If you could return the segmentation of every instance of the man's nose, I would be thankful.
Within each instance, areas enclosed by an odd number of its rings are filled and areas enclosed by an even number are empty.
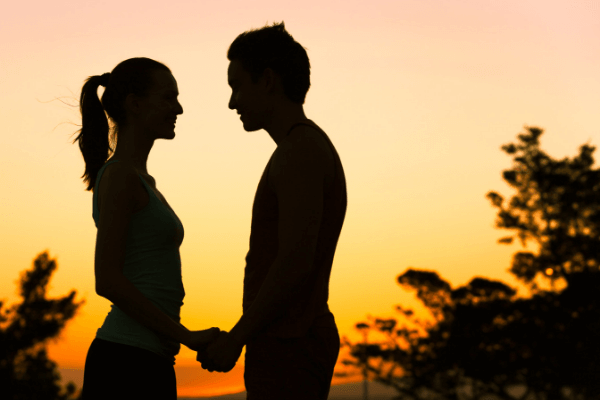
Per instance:
[[[233,93],[230,98],[228,106],[231,110],[235,109],[235,104],[233,96]]]

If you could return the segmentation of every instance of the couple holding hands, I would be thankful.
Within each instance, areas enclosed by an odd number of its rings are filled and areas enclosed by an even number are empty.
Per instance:
[[[239,114],[245,131],[266,130],[277,145],[260,179],[253,204],[250,243],[244,272],[243,312],[238,322],[227,332],[215,327],[194,332],[179,324],[184,295],[179,248],[184,238],[184,227],[147,170],[147,160],[155,139],[173,139],[177,116],[183,113],[174,76],[166,65],[147,58],[134,58],[121,62],[109,73],[90,77],[83,86],[80,101],[82,124],[77,140],[85,162],[84,182],[93,193],[93,216],[97,229],[95,256],[95,291],[112,303],[111,309],[87,352],[82,399],[177,399],[174,359],[182,344],[197,352],[197,359],[206,371],[228,372],[234,367],[246,345],[244,377],[248,400],[285,399],[327,399],[340,344],[339,333],[327,303],[330,273],[345,215],[347,202],[345,178],[340,158],[326,133],[304,115],[303,104],[310,85],[310,63],[305,49],[286,31],[283,23],[241,33],[228,48],[228,82],[232,91],[228,107]],[[101,101],[97,92],[99,85],[105,88]]]

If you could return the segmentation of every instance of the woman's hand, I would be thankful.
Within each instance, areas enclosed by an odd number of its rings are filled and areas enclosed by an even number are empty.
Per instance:
[[[202,368],[207,370],[210,372],[216,371],[221,372],[228,372],[233,369],[241,354],[244,345],[242,342],[236,341],[236,338],[226,331],[224,331],[219,334],[217,339],[212,342],[208,345],[206,350],[202,353],[198,352],[197,359],[202,364]]]
[[[219,336],[220,328],[214,327],[209,329],[197,331],[190,331],[187,343],[182,343],[191,349],[198,352],[204,351],[209,344],[215,339]]]

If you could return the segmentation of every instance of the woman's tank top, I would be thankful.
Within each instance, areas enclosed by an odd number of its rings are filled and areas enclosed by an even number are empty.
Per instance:
[[[161,310],[175,321],[179,322],[181,308],[185,294],[182,279],[179,248],[183,240],[184,232],[182,224],[172,209],[161,202],[146,181],[140,176],[142,183],[149,195],[149,202],[144,208],[132,215],[127,235],[123,274],[139,290]],[[111,309],[102,326],[98,329],[96,337],[105,340],[138,347],[151,351],[167,358],[175,363],[175,355],[179,352],[180,344],[167,338],[161,338],[154,332],[131,318],[115,305],[111,305]],[[106,167],[117,160],[109,160],[98,172],[93,195],[93,218],[97,228],[99,219],[99,210],[97,204],[97,194],[100,180]]]

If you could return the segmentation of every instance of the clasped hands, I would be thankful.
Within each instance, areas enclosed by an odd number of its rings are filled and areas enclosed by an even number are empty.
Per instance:
[[[222,331],[218,328],[211,328],[206,330],[190,332],[189,348],[197,352],[197,361],[201,362],[202,368],[211,372],[215,371],[220,372],[229,372],[235,365],[241,354],[243,348],[243,344],[237,343],[228,331]]]

